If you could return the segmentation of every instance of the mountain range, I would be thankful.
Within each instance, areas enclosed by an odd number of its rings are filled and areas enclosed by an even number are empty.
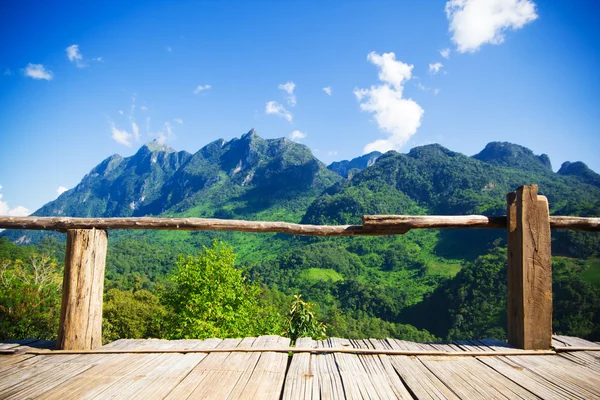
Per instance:
[[[536,155],[526,147],[504,142],[491,142],[479,153],[471,157],[434,144],[417,147],[405,154],[392,151],[382,154],[376,152],[325,166],[306,146],[287,139],[261,139],[253,129],[239,138],[213,141],[193,154],[153,142],[143,145],[132,157],[110,156],[85,175],[79,184],[37,210],[35,216],[112,217],[146,216],[193,217],[300,222],[314,224],[360,224],[363,214],[467,214],[504,215],[506,206],[505,195],[521,185],[537,183],[541,194],[547,195],[552,215],[600,216],[600,176],[581,162],[565,162],[556,174],[547,155]],[[396,337],[431,340],[430,333],[442,338],[505,337],[505,282],[506,278],[505,233],[499,230],[416,230],[403,235],[380,237],[319,238],[236,232],[145,231],[111,231],[106,272],[107,288],[134,289],[142,287],[152,290],[165,284],[179,254],[193,254],[216,238],[229,244],[238,255],[238,263],[246,266],[250,278],[268,287],[269,301],[279,304],[282,295],[300,294],[318,306],[331,334],[344,337]],[[600,234],[553,231],[552,247],[556,272],[557,310],[564,310],[554,316],[559,331],[585,337],[600,337],[600,311],[583,305],[600,302]],[[46,232],[7,230],[0,235],[20,244],[40,243]],[[432,315],[439,323],[433,324],[423,315]],[[63,248],[60,243],[50,242],[50,247]]]

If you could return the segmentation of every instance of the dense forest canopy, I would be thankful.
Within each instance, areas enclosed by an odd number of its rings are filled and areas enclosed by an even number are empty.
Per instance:
[[[388,237],[317,238],[230,232],[110,231],[106,275],[104,316],[106,341],[121,337],[197,337],[258,334],[262,331],[294,335],[289,329],[290,309],[298,310],[311,320],[310,334],[349,337],[393,337],[421,341],[477,338],[506,339],[506,240],[502,230],[424,230]],[[286,139],[264,140],[253,131],[233,141],[217,140],[193,154],[151,144],[143,146],[133,157],[110,156],[84,177],[80,184],[33,214],[46,216],[113,217],[152,215],[182,217],[206,217],[286,221],[319,224],[357,224],[363,214],[467,214],[504,215],[506,193],[524,184],[538,183],[541,194],[548,197],[553,215],[600,216],[600,176],[579,162],[566,163],[554,174],[548,157],[511,143],[493,142],[472,158],[437,145],[418,146],[407,153],[372,154],[326,167],[304,146]],[[64,241],[63,235],[21,231],[4,231],[0,240],[0,315],[0,337],[11,338],[34,336],[52,338],[56,331]],[[552,242],[553,256],[554,331],[596,340],[600,339],[600,234],[556,230]],[[245,301],[234,304],[216,295],[208,283],[224,279]],[[219,300],[210,316],[202,308],[190,307],[189,298],[200,304]],[[204,288],[186,286],[184,276],[195,285],[205,279]],[[47,277],[42,283],[34,278],[41,269]],[[226,244],[214,247],[214,239]],[[226,276],[211,275],[228,271]]]

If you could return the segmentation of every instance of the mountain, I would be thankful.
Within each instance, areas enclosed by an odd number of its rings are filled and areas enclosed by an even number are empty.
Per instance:
[[[581,162],[574,162],[572,163],[567,161],[562,164],[558,172],[559,175],[570,176],[574,176],[579,178],[584,182],[595,186],[600,187],[600,175],[589,169],[585,163]]]
[[[153,215],[180,217],[207,217],[289,221],[318,224],[360,224],[363,214],[469,214],[504,215],[507,193],[524,184],[538,183],[541,194],[547,195],[552,215],[600,216],[600,188],[597,174],[579,162],[565,163],[557,174],[552,171],[550,161],[545,155],[538,156],[525,147],[507,143],[493,142],[472,158],[437,144],[415,147],[406,154],[389,151],[383,155],[375,153],[325,166],[303,145],[284,139],[262,139],[252,130],[238,138],[216,140],[192,154],[152,142],[143,146],[131,157],[112,156],[101,162],[75,187],[36,211],[35,215],[118,217]],[[251,277],[270,289],[268,300],[281,305],[285,295],[300,294],[309,301],[318,303],[320,313],[332,336],[353,337],[397,337],[407,339],[421,337],[406,322],[444,338],[472,338],[478,334],[504,339],[502,286],[505,279],[505,233],[501,230],[413,230],[404,235],[373,237],[306,238],[279,234],[261,234],[228,232],[152,231],[111,231],[106,269],[106,288],[134,289],[159,287],[171,272],[178,254],[195,254],[214,239],[223,240],[234,249]],[[600,234],[554,230],[552,246],[556,270],[555,310],[567,310],[553,319],[561,322],[559,332],[583,336],[596,329],[600,339],[600,321],[587,324],[589,313],[600,316],[600,311],[581,312],[576,326],[589,331],[569,330],[569,310],[581,308],[600,297]],[[7,230],[0,235],[21,244],[39,241],[45,233]],[[429,325],[421,316],[440,322]],[[52,248],[52,240],[41,244]]]
[[[312,200],[328,187],[341,180],[340,176],[326,168],[324,164],[314,157],[307,146],[285,139],[261,139],[253,129],[240,137],[227,141],[220,139],[205,146],[194,154],[183,151],[178,152],[166,146],[159,145],[156,141],[142,146],[136,154],[126,158],[116,155],[107,158],[86,175],[78,185],[42,207],[33,214],[37,216],[122,217],[153,215],[178,215],[192,217],[242,218],[247,219],[269,218],[273,207],[284,210],[277,215],[278,219],[298,221]],[[34,237],[39,238],[34,232],[10,231],[5,233],[10,239],[30,242]]]
[[[552,173],[552,168],[551,163],[549,158],[546,154],[536,155],[529,149],[525,147],[507,142],[489,142],[481,152],[473,156],[475,159],[489,163],[493,165],[502,166],[510,168],[518,168],[527,171],[545,172]]]
[[[350,171],[354,169],[354,172],[358,172],[373,165],[376,161],[382,154],[382,153],[375,151],[359,157],[349,160],[336,161],[327,166],[328,169],[337,173],[343,177],[348,178]]]

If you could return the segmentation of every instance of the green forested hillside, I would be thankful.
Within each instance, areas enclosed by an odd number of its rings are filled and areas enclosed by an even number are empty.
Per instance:
[[[541,193],[548,197],[552,215],[600,216],[600,188],[596,183],[597,174],[578,162],[553,173],[548,157],[511,143],[491,143],[473,158],[436,145],[418,146],[405,155],[391,151],[373,160],[369,157],[327,168],[304,146],[285,139],[265,140],[252,131],[238,139],[215,141],[193,154],[147,144],[131,157],[112,156],[89,173],[79,185],[37,211],[35,215],[108,216],[152,215],[277,220],[318,224],[359,224],[362,214],[505,214],[505,194],[524,184],[538,183]],[[506,267],[504,231],[472,230],[428,231],[424,230],[391,237],[323,238],[292,237],[285,235],[230,232],[110,231],[106,287],[112,313],[142,290],[158,297],[169,285],[179,254],[193,255],[217,238],[232,247],[249,280],[262,287],[260,297],[284,315],[292,295],[302,294],[302,298],[316,304],[317,317],[327,325],[327,334],[349,337],[399,337],[414,340],[452,339],[482,337],[505,338]],[[580,232],[553,232],[555,316],[555,331],[600,340],[600,235]],[[17,248],[6,241],[0,242],[0,258],[14,260],[25,257],[28,247]],[[15,231],[2,233],[6,238],[19,243],[37,243],[41,237],[38,233]],[[45,248],[60,248],[60,242],[44,241]],[[144,292],[137,297],[154,301]]]

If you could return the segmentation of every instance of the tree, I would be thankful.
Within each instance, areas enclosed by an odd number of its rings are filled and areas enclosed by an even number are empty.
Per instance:
[[[48,255],[35,252],[30,253],[26,261],[20,260],[0,259],[0,339],[23,339],[27,338],[50,339],[56,339],[58,328],[60,310],[62,279],[61,272],[55,259]]]
[[[315,339],[321,339],[325,338],[326,326],[317,320],[314,310],[314,304],[306,302],[301,299],[301,295],[294,295],[288,316],[285,335],[289,337],[294,341],[301,337],[311,337]]]
[[[164,308],[159,302],[159,298],[147,290],[127,291],[116,289],[110,289],[105,295],[103,309],[103,341],[108,342],[116,340],[120,338],[146,338],[153,337],[158,338],[162,336],[162,327],[161,320],[164,314]]]
[[[163,301],[167,309],[166,337],[171,339],[182,338],[239,337],[266,334],[278,334],[282,331],[281,317],[273,307],[264,305],[260,302],[261,289],[257,284],[249,284],[241,270],[235,267],[235,255],[232,249],[216,241],[211,248],[204,247],[198,256],[180,256],[176,266],[176,273],[172,278],[173,286],[166,291]]]

